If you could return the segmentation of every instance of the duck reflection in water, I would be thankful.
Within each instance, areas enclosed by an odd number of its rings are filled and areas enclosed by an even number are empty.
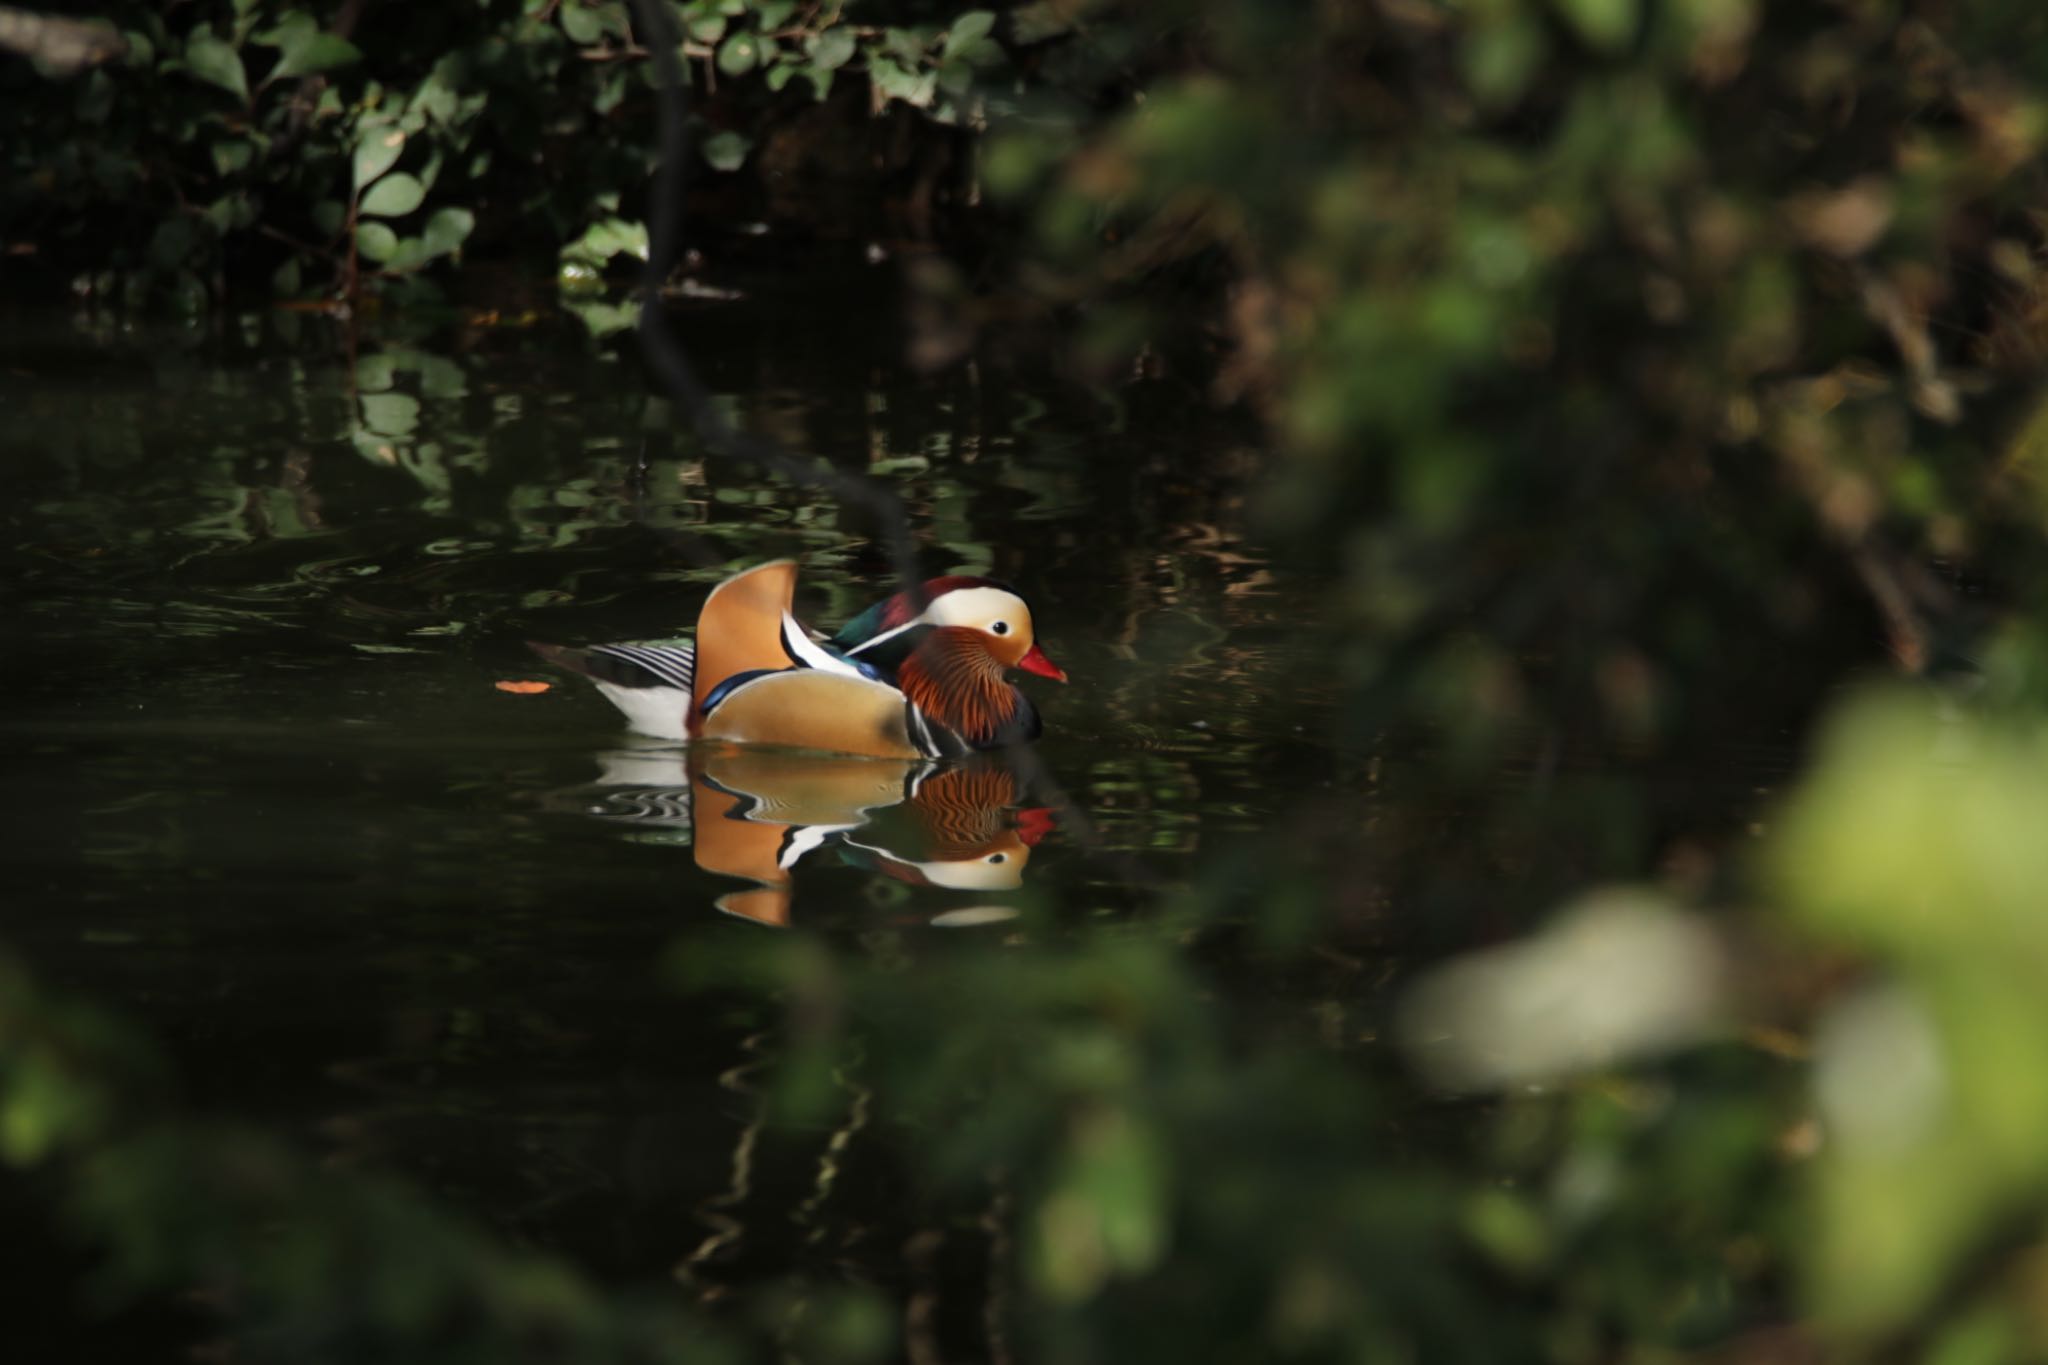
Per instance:
[[[1055,825],[1049,808],[1022,808],[1023,782],[998,754],[950,764],[848,758],[752,746],[699,743],[683,751],[668,747],[611,751],[601,756],[605,768],[595,787],[578,789],[577,807],[605,818],[647,827],[690,830],[696,865],[707,871],[753,883],[716,898],[718,910],[763,924],[783,927],[790,922],[795,868],[803,859],[830,857],[909,885],[955,892],[1000,893],[1020,887],[1034,847]],[[1008,916],[978,905],[935,915],[938,924],[978,923]]]

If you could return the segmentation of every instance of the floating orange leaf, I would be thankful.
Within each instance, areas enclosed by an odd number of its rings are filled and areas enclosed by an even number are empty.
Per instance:
[[[528,680],[498,680],[494,685],[498,691],[522,695],[540,694],[551,690],[552,684],[546,681]]]

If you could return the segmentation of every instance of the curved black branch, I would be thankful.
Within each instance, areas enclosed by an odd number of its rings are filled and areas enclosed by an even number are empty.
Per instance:
[[[661,290],[681,248],[681,215],[689,150],[686,100],[677,50],[680,38],[668,8],[658,0],[632,0],[656,74],[661,155],[653,187],[648,256],[638,328],[640,341],[649,365],[687,416],[700,441],[712,452],[751,463],[790,482],[827,493],[842,504],[860,507],[873,518],[904,592],[921,601],[923,581],[908,513],[898,497],[870,480],[834,469],[822,459],[799,455],[774,440],[738,430],[720,412],[689,361],[664,312]]]

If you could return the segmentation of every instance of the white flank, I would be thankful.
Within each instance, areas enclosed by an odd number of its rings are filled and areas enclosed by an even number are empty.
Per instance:
[[[676,740],[687,739],[686,722],[692,698],[687,691],[666,687],[625,687],[592,678],[603,694],[627,717],[630,729],[656,738]]]

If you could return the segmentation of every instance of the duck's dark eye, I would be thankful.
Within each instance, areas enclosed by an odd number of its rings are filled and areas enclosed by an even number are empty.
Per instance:
[[[990,628],[992,633],[999,636],[1008,635],[1010,627],[1007,622],[1001,621],[997,621]]]
[[[1006,861],[1006,855],[998,853],[990,856],[987,861],[991,864],[1000,864]]]

